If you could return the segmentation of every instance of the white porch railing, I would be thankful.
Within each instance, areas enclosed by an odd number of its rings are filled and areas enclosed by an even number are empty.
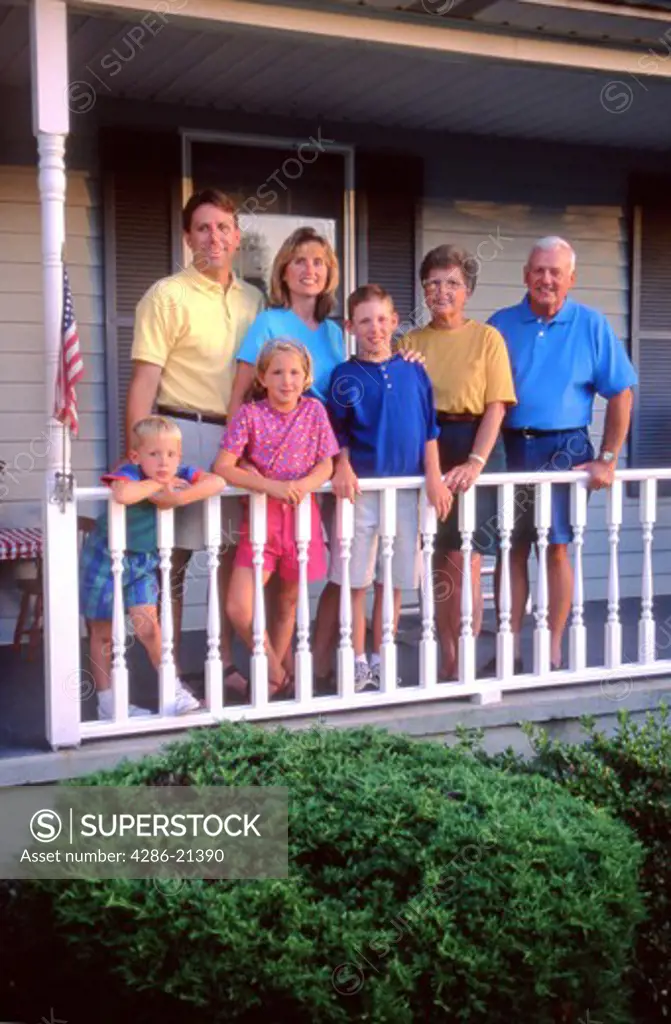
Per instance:
[[[437,526],[435,510],[427,503],[420,478],[361,481],[362,491],[379,491],[381,506],[381,555],[384,574],[380,692],[355,693],[351,593],[348,585],[354,524],[353,505],[346,500],[336,503],[343,586],[340,598],[340,636],[337,654],[338,694],[314,697],[307,562],[311,523],[309,497],[303,503],[295,520],[300,573],[295,652],[295,699],[269,702],[267,659],[264,646],[266,612],[262,582],[263,549],[266,532],[266,496],[250,495],[250,521],[255,579],[250,702],[226,704],[219,647],[220,628],[217,574],[221,533],[220,498],[204,501],[208,586],[206,618],[205,709],[178,717],[164,713],[174,700],[176,674],[174,654],[170,575],[174,512],[158,511],[161,600],[162,656],[158,674],[159,712],[148,718],[128,717],[129,682],[126,658],[127,641],[122,586],[126,509],[112,500],[108,489],[75,487],[73,503],[63,512],[50,509],[50,544],[45,554],[48,577],[60,579],[68,637],[79,631],[78,564],[69,555],[77,546],[77,517],[91,501],[107,500],[110,504],[109,537],[114,577],[111,672],[115,712],[113,721],[81,722],[80,686],[82,679],[79,645],[59,647],[59,636],[50,636],[52,675],[47,680],[47,734],[52,747],[69,746],[86,739],[183,729],[227,719],[271,719],[442,699],[469,698],[484,705],[501,701],[503,692],[671,673],[671,659],[656,658],[652,547],[657,508],[657,480],[671,478],[671,470],[627,470],[618,472],[606,504],[605,522],[591,522],[587,532],[587,473],[581,472],[483,474],[475,485],[498,487],[498,515],[491,524],[492,536],[500,536],[501,566],[498,630],[496,640],[497,673],[494,678],[478,678],[470,580],[473,535],[476,523],[475,488],[460,496],[458,510],[464,558],[458,682],[439,681],[433,583],[433,551]],[[421,634],[417,648],[417,685],[397,685],[397,650],[393,627],[392,561],[396,528],[396,493],[407,488],[419,491],[419,530],[422,553]],[[514,675],[510,557],[516,510],[515,486],[535,486],[535,520],[538,533],[538,565],[534,596],[533,671]],[[547,558],[553,485],[571,484],[574,586],[569,635],[569,668],[551,671]],[[632,481],[640,481],[639,512],[642,540],[641,598],[637,660],[623,664],[618,561],[619,532],[623,514],[623,485]],[[607,527],[609,551],[608,607],[604,641],[604,665],[587,668],[587,635],[585,626],[583,556],[588,531]]]

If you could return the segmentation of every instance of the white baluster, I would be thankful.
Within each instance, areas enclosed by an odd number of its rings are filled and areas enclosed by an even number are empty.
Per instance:
[[[512,543],[512,534],[515,518],[515,489],[513,484],[503,484],[498,487],[498,519],[500,534],[501,565],[499,603],[499,626],[496,639],[497,675],[499,679],[509,678],[513,675],[514,665],[514,637],[512,631],[512,598],[510,560]]]
[[[476,488],[472,487],[466,492],[459,496],[459,525],[462,539],[461,550],[463,557],[463,571],[461,601],[461,629],[459,641],[459,674],[461,683],[471,683],[475,678],[475,637],[473,631],[473,595],[471,558],[473,545],[472,540],[476,522]]]
[[[587,520],[587,486],[582,480],[571,485],[571,519],[574,536],[574,579],[572,617],[569,633],[569,667],[571,671],[578,671],[586,667],[586,627],[584,623],[584,586],[583,559],[584,537]]]
[[[109,530],[108,534],[113,580],[112,656],[111,661],[111,682],[113,694],[114,720],[119,721],[128,719],[128,672],[125,655],[125,616],[123,596],[123,565],[126,542],[126,507],[109,498]]]
[[[159,669],[159,713],[163,715],[170,714],[175,702],[176,673],[173,650],[174,637],[171,592],[171,558],[174,545],[174,511],[170,510],[157,510],[157,524],[159,559],[161,584],[161,610],[160,614],[161,636],[161,661]]]
[[[538,564],[536,626],[534,632],[534,671],[536,675],[544,676],[550,673],[550,633],[548,622],[549,601],[548,596],[548,569],[547,565],[548,547],[548,536],[552,518],[552,485],[549,481],[535,484],[535,525],[538,537]]]
[[[420,524],[422,539],[423,574],[421,595],[422,623],[419,657],[419,686],[425,689],[435,689],[437,682],[437,646],[435,626],[435,613],[433,563],[433,556],[437,526],[437,516],[435,508],[428,502],[425,485],[421,490],[420,503]]]
[[[309,493],[299,505],[296,514],[296,539],[298,555],[299,582],[297,612],[297,644],[295,662],[295,696],[299,704],[312,696],[312,684],[313,660],[310,645],[310,620],[308,568],[309,545],[311,537],[311,528],[313,496]]]
[[[212,496],[204,503],[205,533],[208,573],[207,610],[207,649],[205,665],[205,688],[206,706],[212,714],[221,715],[223,706],[223,671],[220,648],[221,615],[220,611],[218,574],[219,550],[221,543],[221,496]]]
[[[622,521],[622,482],[616,479],[608,490],[607,505],[609,547],[608,612],[605,633],[605,655],[606,667],[611,668],[619,667],[621,663],[622,639],[622,628],[619,615],[619,604],[620,596],[618,554],[619,542],[619,532]]]
[[[265,596],[263,578],[263,564],[264,548],[267,536],[267,502],[265,494],[251,494],[250,499],[250,537],[253,553],[254,585],[253,606],[253,647],[251,659],[251,702],[256,707],[268,706],[268,661],[265,642],[266,624]]]
[[[638,659],[641,664],[652,664],[656,659],[656,648],[655,625],[653,614],[653,573],[652,552],[653,530],[656,519],[657,501],[657,481],[653,478],[642,481],[641,486],[639,512],[639,519],[642,525],[643,555],[642,579],[641,615],[638,632]]]
[[[342,565],[341,573],[340,606],[339,616],[340,622],[340,641],[337,660],[341,697],[351,697],[354,693],[354,651],[352,643],[352,607],[351,600],[350,567],[351,548],[354,531],[354,505],[347,499],[337,499],[337,534],[340,547],[340,554]]]
[[[380,536],[383,579],[382,616],[382,639],[380,652],[381,664],[381,691],[388,693],[396,690],[397,674],[397,651],[395,642],[393,576],[392,570],[394,541],[396,534],[397,512],[397,491],[393,488],[385,488],[380,494]]]

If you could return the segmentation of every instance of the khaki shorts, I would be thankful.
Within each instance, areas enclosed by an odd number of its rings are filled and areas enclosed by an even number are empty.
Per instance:
[[[225,428],[216,424],[202,423],[172,416],[182,432],[182,462],[210,471],[219,451],[221,439]],[[184,550],[197,551],[205,548],[205,502],[197,502],[175,511],[175,547]],[[226,549],[237,546],[242,518],[241,498],[237,497],[222,497],[222,546]]]
[[[350,570],[350,583],[353,588],[368,588],[375,578],[379,584],[383,581],[382,562],[379,556],[380,496],[378,492],[366,492],[356,498],[354,506],[354,536],[351,549]],[[417,589],[420,585],[421,555],[419,541],[419,496],[415,490],[398,490],[397,496],[396,535],[393,540],[392,579],[394,588],[405,590]],[[341,584],[342,563],[337,535],[337,516],[334,514],[331,534],[329,580],[334,583]]]

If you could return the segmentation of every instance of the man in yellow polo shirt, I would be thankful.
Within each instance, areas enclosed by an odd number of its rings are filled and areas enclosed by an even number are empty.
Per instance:
[[[226,419],[238,349],[246,332],[264,304],[260,291],[237,277],[231,269],[241,236],[233,200],[217,190],[207,189],[193,195],[184,208],[182,217],[185,240],[193,255],[191,266],[154,284],[137,305],[132,352],[133,366],[126,411],[126,437],[130,438],[134,423],[148,415],[156,404],[157,411],[176,419],[183,436],[183,461],[209,469],[215,459]],[[176,510],[173,594],[173,611],[176,644],[180,635],[185,571],[193,551],[201,550],[205,543],[202,506],[198,503]],[[240,518],[239,498],[222,499],[222,529],[224,544],[220,566],[220,603],[224,609]],[[241,689],[245,682],[232,667],[232,627],[223,612],[221,650],[227,682]]]

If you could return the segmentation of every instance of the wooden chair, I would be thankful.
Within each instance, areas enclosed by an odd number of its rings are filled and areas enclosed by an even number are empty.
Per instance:
[[[43,631],[43,565],[41,558],[37,560],[37,571],[34,577],[17,580],[17,587],[21,595],[21,601],[15,629],[13,646],[15,651],[20,652],[22,648],[24,635],[28,637],[28,660],[32,661],[36,652],[40,645]],[[77,520],[78,534],[78,547],[80,551],[84,540],[94,527],[96,519],[80,515]]]
[[[37,571],[35,576],[30,578],[21,578],[16,581],[16,585],[21,595],[21,602],[15,628],[13,647],[16,652],[21,652],[24,635],[28,637],[28,660],[32,661],[35,653],[39,646],[41,639],[43,620],[43,587],[42,558],[36,561]]]

